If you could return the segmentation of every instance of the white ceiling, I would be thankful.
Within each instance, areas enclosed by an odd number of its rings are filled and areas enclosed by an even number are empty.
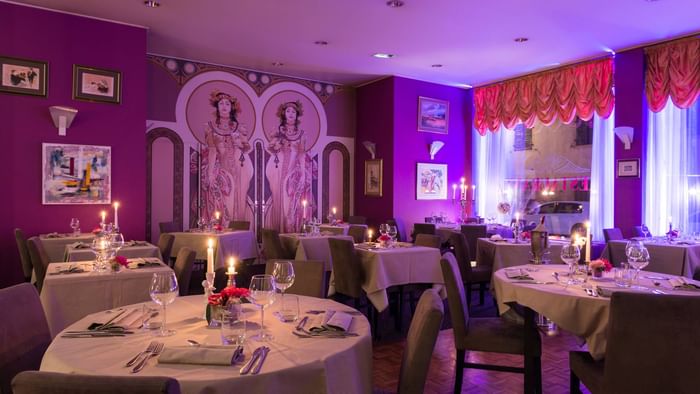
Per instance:
[[[385,0],[161,0],[161,7],[154,9],[145,7],[142,0],[21,0],[17,2],[149,27],[148,52],[152,53],[264,71],[315,80],[356,85],[387,75],[396,75],[450,85],[477,85],[604,54],[609,50],[618,50],[700,31],[700,0],[405,0],[402,8],[387,8]],[[370,56],[377,52],[387,52],[397,55],[392,59],[377,59]],[[530,38],[528,42],[519,45],[513,39],[521,36]],[[327,46],[314,45],[317,40],[329,41]],[[443,64],[443,68],[432,68],[431,64]],[[272,62],[283,62],[284,66],[273,66]]]

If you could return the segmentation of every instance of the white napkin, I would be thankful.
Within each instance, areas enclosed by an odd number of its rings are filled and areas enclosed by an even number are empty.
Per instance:
[[[214,365],[232,365],[235,361],[236,353],[239,346],[213,346],[185,347],[171,346],[165,348],[159,357],[158,363],[183,364]]]
[[[691,290],[700,290],[700,286],[698,286],[693,283],[688,282],[685,277],[673,277],[675,278],[670,278],[668,281],[671,286],[676,289]]]
[[[493,234],[490,238],[490,240],[495,241],[502,241],[503,239],[503,237],[499,234]]]
[[[505,274],[508,279],[527,280],[534,280],[529,274],[521,269],[505,269]]]
[[[351,324],[352,324],[353,316],[343,312],[330,310],[324,314],[318,315],[311,320],[309,331],[315,332],[328,331],[334,331],[347,332]]]
[[[143,312],[141,308],[136,308],[138,309],[133,309],[125,313],[119,318],[113,322],[113,324],[119,326],[127,328],[135,328],[141,325]]]

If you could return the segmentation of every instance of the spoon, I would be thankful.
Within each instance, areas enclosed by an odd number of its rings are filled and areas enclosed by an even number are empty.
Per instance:
[[[201,346],[201,344],[195,340],[191,339],[188,339],[186,340],[190,346],[197,347]]]

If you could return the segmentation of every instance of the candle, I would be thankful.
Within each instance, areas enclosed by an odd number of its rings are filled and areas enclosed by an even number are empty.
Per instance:
[[[207,273],[214,273],[214,253],[213,248],[214,240],[210,237],[208,241],[207,256]]]
[[[118,220],[118,214],[119,202],[116,202],[113,204],[114,208],[114,225],[117,229],[119,227]]]
[[[463,176],[460,180],[460,182],[463,186],[464,185],[466,180]]]
[[[106,213],[107,212],[103,210],[102,212],[101,210],[101,224],[105,224]]]
[[[217,211],[215,213],[215,218],[218,222],[220,218],[220,213],[221,212]]]
[[[585,224],[586,230],[586,236],[585,243],[586,241],[585,257],[585,261],[586,263],[590,263],[591,259],[590,257],[591,253],[591,239],[590,226],[590,222],[586,220]]]
[[[234,257],[230,257],[229,259],[227,275],[234,275],[238,273],[235,270],[235,259]]]
[[[456,193],[457,185],[456,183],[452,185],[453,189],[453,200],[457,199],[456,198]]]
[[[472,194],[472,201],[475,201],[476,185],[472,184],[473,193]]]
[[[306,219],[306,214],[307,200],[303,200],[302,202],[303,210],[303,219]]]
[[[336,211],[336,207],[333,207],[332,210],[333,215],[336,215],[337,209]]]
[[[515,224],[516,224],[517,227],[519,224],[520,213],[518,212],[516,212],[515,216],[516,220]]]
[[[668,218],[669,226],[672,226],[672,216],[669,216]]]
[[[372,229],[368,229],[368,236],[369,242],[372,242],[372,236],[373,234]]]

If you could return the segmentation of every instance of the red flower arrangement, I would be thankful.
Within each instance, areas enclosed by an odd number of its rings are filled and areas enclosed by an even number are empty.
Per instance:
[[[102,232],[102,231],[101,227],[97,227],[92,230],[92,234],[95,234],[96,235]]]
[[[127,267],[128,265],[128,260],[126,257],[118,255],[111,259],[110,264],[111,262],[111,267],[112,271],[117,271],[122,267]]]
[[[384,234],[377,238],[377,241],[382,242],[387,242],[391,240],[392,238],[386,234]]]
[[[230,300],[235,299],[240,299],[249,296],[249,290],[245,288],[229,287],[225,287],[220,293],[216,294],[212,294],[208,299],[208,304],[212,306],[226,306]]]
[[[217,225],[213,225],[215,226],[213,227],[215,231],[219,232],[223,231],[223,226],[220,224],[215,224]]]
[[[531,237],[531,235],[529,231],[525,231],[521,233],[522,240],[523,239],[528,239],[528,241]]]
[[[603,272],[609,272],[613,267],[611,263],[606,259],[605,258],[601,258],[601,259],[591,261],[589,266],[592,271]]]

